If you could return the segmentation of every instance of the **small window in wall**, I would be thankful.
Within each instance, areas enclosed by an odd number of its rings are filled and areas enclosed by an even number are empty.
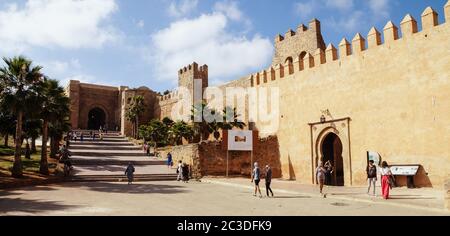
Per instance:
[[[301,60],[302,59],[305,58],[305,57],[307,53],[308,52],[302,51],[304,52],[301,52],[299,56]]]
[[[293,62],[293,58],[292,57],[288,57],[287,59],[286,57],[285,64],[287,63],[292,64]]]

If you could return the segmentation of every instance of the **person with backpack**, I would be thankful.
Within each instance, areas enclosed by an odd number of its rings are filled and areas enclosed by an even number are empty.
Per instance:
[[[135,169],[132,163],[130,162],[129,162],[128,166],[125,172],[126,177],[127,175],[128,181],[128,185],[131,185],[134,179],[134,175]]]
[[[373,196],[376,196],[376,191],[377,173],[377,169],[375,165],[373,160],[370,160],[366,170],[368,182],[368,188],[367,193],[369,196],[372,185],[373,187]]]

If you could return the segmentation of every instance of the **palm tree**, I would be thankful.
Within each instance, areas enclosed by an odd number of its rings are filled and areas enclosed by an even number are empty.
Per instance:
[[[56,154],[57,154],[60,141],[64,139],[63,138],[64,134],[71,130],[71,124],[70,124],[68,115],[65,115],[60,119],[49,122],[48,129],[48,136],[50,139],[50,158],[56,159]]]
[[[1,108],[0,115],[0,134],[5,137],[4,138],[4,146],[7,147],[10,145],[8,143],[9,139],[9,135],[14,135],[16,121],[14,116],[9,112],[7,108],[3,107],[0,103],[0,110]]]
[[[230,130],[234,128],[244,129],[246,126],[247,125],[243,122],[239,120],[239,118],[241,115],[237,113],[237,108],[226,107],[223,111],[223,121],[221,124],[221,129],[224,130]]]
[[[209,136],[208,125],[203,116],[204,113],[208,112],[208,105],[206,102],[202,102],[199,106],[194,105],[191,110],[191,121],[193,124],[194,132],[194,136],[195,136],[197,140],[199,137],[200,142],[203,141],[204,137],[207,132]],[[202,121],[197,121],[195,120],[198,116],[201,120]]]
[[[126,113],[126,116],[129,121],[133,123],[133,130],[132,135],[134,138],[138,138],[139,117],[145,110],[145,106],[144,102],[145,98],[142,96],[133,96],[131,104]]]
[[[50,172],[48,171],[47,152],[47,145],[49,129],[49,124],[52,124],[53,127],[57,127],[61,123],[63,123],[66,117],[68,117],[70,111],[69,106],[70,100],[65,94],[64,88],[60,86],[57,80],[46,79],[42,86],[42,92],[39,98],[40,103],[41,107],[41,111],[40,115],[43,121],[42,124],[42,145],[40,167],[40,173],[46,175]],[[55,139],[61,137],[58,141],[62,139],[63,134],[66,130],[54,132]]]
[[[42,76],[41,71],[42,67],[38,66],[32,66],[32,62],[24,57],[19,56],[11,59],[3,58],[6,66],[0,69],[0,98],[16,117],[17,123],[16,123],[15,146],[14,164],[12,170],[12,177],[22,177],[23,175],[21,156],[21,146],[23,114],[30,106],[37,96],[37,86],[42,80]]]
[[[30,153],[35,153],[37,152],[35,143],[36,139],[40,136],[41,132],[42,123],[41,120],[37,119],[30,119],[26,116],[25,115],[26,119],[24,121],[24,128],[23,126],[24,131],[24,135],[27,142],[28,144],[28,139],[32,138],[31,139],[31,150],[26,150]]]
[[[179,121],[174,123],[173,124],[170,128],[169,132],[171,137],[174,141],[175,146],[176,145],[180,145],[182,144],[182,140],[183,138],[188,141],[191,142],[194,135],[194,131],[192,126],[188,124],[183,121]]]
[[[162,146],[167,145],[168,141],[169,132],[169,128],[162,122],[158,120],[155,119],[151,121],[146,125],[144,125],[140,126],[139,131],[140,136],[142,136],[146,141],[150,141],[154,144],[155,150],[158,146]]]
[[[31,139],[31,153],[35,153],[37,152],[36,147],[36,140],[41,134],[42,123],[40,119],[30,119],[26,118],[24,122],[24,126],[25,140],[26,138],[28,143],[28,139]]]

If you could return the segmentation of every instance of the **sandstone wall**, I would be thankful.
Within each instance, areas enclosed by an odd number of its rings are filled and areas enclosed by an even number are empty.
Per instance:
[[[164,159],[170,151],[172,154],[175,166],[180,160],[185,163],[190,165],[192,174],[194,178],[200,178],[203,176],[226,176],[227,159],[227,155],[220,142],[204,142],[200,144],[191,144],[187,145],[170,147],[158,149],[158,151]],[[273,178],[281,178],[281,167],[280,158],[278,150],[278,139],[275,137],[268,137],[259,141],[253,156],[253,162],[256,162],[260,163],[261,168],[268,164],[272,167],[273,173]],[[251,156],[250,152],[243,152],[229,151],[229,175],[250,176],[252,167],[251,162]]]
[[[277,72],[265,82],[261,80],[258,86],[255,80],[259,73],[252,77],[253,83],[257,87],[278,87],[281,93],[280,104],[280,126],[277,135],[279,139],[283,178],[296,178],[299,182],[312,183],[313,171],[320,154],[321,132],[328,130],[336,130],[341,141],[345,143],[343,149],[345,185],[365,185],[366,151],[376,151],[390,164],[422,164],[422,169],[416,179],[417,185],[442,188],[446,176],[450,171],[449,141],[450,137],[450,101],[448,95],[450,88],[450,22],[435,25],[437,15],[429,7],[422,16],[422,31],[417,32],[417,23],[411,16],[407,15],[401,24],[402,37],[399,39],[399,29],[391,22],[385,25],[383,44],[380,33],[374,28],[369,32],[367,41],[360,35],[356,35],[351,44],[347,40],[342,41],[338,52],[333,45],[329,45],[326,51],[319,50],[313,55],[307,55],[304,60],[295,59],[293,66],[294,70],[288,71],[289,65],[278,65],[271,69]],[[310,123],[319,122],[324,110],[330,111],[326,116],[327,120],[350,118],[348,126],[346,122],[337,122],[311,127]],[[448,5],[445,11],[450,14]],[[258,128],[264,127],[258,122]],[[259,131],[264,135],[264,129]]]

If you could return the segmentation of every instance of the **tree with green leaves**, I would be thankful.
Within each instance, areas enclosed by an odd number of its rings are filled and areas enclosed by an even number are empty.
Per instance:
[[[8,141],[9,143],[9,135],[14,136],[15,127],[16,121],[14,116],[9,112],[7,108],[4,108],[0,103],[0,133],[4,138],[4,146],[7,147],[9,146]]]
[[[220,126],[221,129],[224,130],[232,130],[233,128],[244,129],[246,126],[247,125],[238,118],[241,116],[241,115],[237,113],[237,108],[226,107],[222,112],[223,116],[223,121]]]
[[[210,112],[209,109],[208,105],[205,101],[200,104],[194,105],[193,106],[191,110],[191,121],[193,124],[194,134],[194,138],[200,141],[201,142],[204,138],[208,139],[205,136],[210,134],[210,129],[208,128],[208,124],[205,120],[203,116],[205,113]]]
[[[220,114],[216,109],[212,108],[204,101],[200,106],[194,106],[192,110],[191,109],[192,114],[191,119],[194,124],[194,128],[197,132],[196,135],[200,135],[201,138],[200,141],[204,140],[203,134],[206,134],[208,137],[212,134],[217,141],[220,137],[220,130],[231,130],[235,128],[243,129],[246,126],[245,123],[239,120],[240,115],[237,112],[237,108],[226,107]],[[220,120],[215,119],[208,123],[205,119],[204,114],[210,114],[214,117],[220,117]],[[195,120],[195,116],[201,117],[201,122]]]
[[[131,98],[131,103],[126,112],[126,118],[133,124],[133,128],[132,135],[134,138],[138,138],[139,117],[145,110],[145,106],[144,101],[145,101],[144,97],[139,95],[140,96],[135,96]]]
[[[194,134],[194,130],[192,126],[183,121],[180,121],[173,123],[169,130],[169,135],[171,140],[173,140],[172,144],[177,145],[181,145],[182,143],[183,138],[188,141],[191,142],[193,138]]]
[[[0,69],[0,99],[5,106],[16,116],[15,149],[14,162],[12,170],[12,177],[22,177],[23,175],[21,156],[22,130],[23,120],[23,116],[26,111],[35,101],[38,94],[36,89],[43,80],[43,77],[41,71],[42,67],[38,66],[33,66],[31,61],[24,57],[20,56],[9,59],[7,58],[3,58],[6,65]]]
[[[71,130],[71,125],[69,121],[69,117],[65,116],[60,119],[50,122],[49,121],[48,132],[48,136],[50,139],[50,158],[56,159],[57,158],[57,154],[59,150],[59,143],[63,140],[64,136],[64,134]]]
[[[51,124],[53,129],[52,138],[56,140],[59,143],[63,137],[63,134],[69,130],[67,127],[64,127],[64,123],[65,124],[70,112],[69,106],[70,102],[69,98],[66,96],[64,88],[60,86],[57,80],[46,79],[41,88],[41,92],[38,100],[41,106],[40,115],[42,119],[42,145],[40,167],[40,173],[46,175],[50,172],[48,171],[47,152],[47,145],[49,130],[49,124]],[[54,151],[52,146],[51,150],[52,149]]]
[[[24,122],[24,128],[23,126],[24,132],[24,137],[27,141],[28,144],[28,139],[31,139],[31,149],[28,151],[31,153],[35,153],[37,152],[36,147],[36,140],[41,134],[42,125],[42,121],[39,119],[30,119],[25,116],[26,118]]]
[[[154,146],[156,148],[159,146],[164,146],[168,144],[169,143],[168,136],[169,132],[169,128],[162,122],[158,120],[155,119],[150,121],[147,125],[141,125],[139,131],[139,135],[146,141],[150,141]]]

